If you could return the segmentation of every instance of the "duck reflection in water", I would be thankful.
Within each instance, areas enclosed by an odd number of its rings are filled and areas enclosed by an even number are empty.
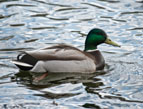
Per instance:
[[[46,97],[51,99],[58,98],[73,96],[80,94],[81,93],[64,93],[64,92],[59,94],[46,91],[42,91],[42,89],[55,87],[61,85],[70,84],[74,85],[79,84],[81,83],[84,87],[85,85],[85,89],[88,93],[92,93],[92,90],[89,89],[95,88],[94,89],[99,87],[103,85],[104,85],[98,77],[99,76],[106,74],[108,72],[98,72],[90,74],[72,73],[48,73],[48,77],[47,75],[44,79],[40,80],[34,79],[39,77],[44,74],[39,74],[27,72],[25,72],[21,71],[23,72],[18,72],[12,79],[12,80],[17,82],[17,84],[22,84],[26,86],[30,89],[34,90],[38,90],[44,94],[36,94],[37,96],[41,96]]]

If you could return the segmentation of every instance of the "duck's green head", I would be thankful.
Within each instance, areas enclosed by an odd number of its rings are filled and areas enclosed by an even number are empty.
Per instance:
[[[104,43],[119,47],[121,46],[116,43],[110,40],[107,35],[102,29],[95,28],[93,29],[88,33],[85,43],[85,50],[84,51],[97,49],[97,46],[100,44]]]

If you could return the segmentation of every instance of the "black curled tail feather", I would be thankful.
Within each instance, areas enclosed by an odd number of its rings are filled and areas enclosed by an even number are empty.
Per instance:
[[[17,60],[21,62],[23,62],[34,66],[37,62],[39,60],[35,58],[27,53],[24,52],[22,53],[17,56]]]
[[[35,66],[36,62],[37,64],[38,59],[35,58],[27,53],[24,52],[20,53],[17,57],[17,61],[20,62],[28,64],[32,66]],[[29,67],[16,64],[18,65],[15,66],[17,66],[22,70],[30,70],[34,67]]]

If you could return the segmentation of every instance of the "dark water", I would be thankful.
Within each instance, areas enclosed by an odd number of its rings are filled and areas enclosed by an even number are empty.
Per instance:
[[[0,0],[0,109],[60,109],[71,109],[75,108],[80,109],[84,108],[113,109],[143,109],[143,1],[139,0],[67,0]],[[36,75],[25,72],[19,72],[18,70],[10,61],[16,57],[19,51],[26,50],[32,50],[49,46],[59,43],[64,43],[71,44],[83,50],[85,37],[89,30],[95,27],[104,29],[111,38],[123,46],[121,48],[117,48],[103,44],[99,48],[102,52],[106,61],[106,67],[104,71],[93,74],[49,74],[47,78],[38,82],[32,80]]]

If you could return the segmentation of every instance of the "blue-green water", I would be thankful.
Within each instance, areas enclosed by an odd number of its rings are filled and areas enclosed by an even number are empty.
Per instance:
[[[64,109],[62,108],[71,109],[75,108],[80,109],[88,108],[107,109],[143,109],[143,0],[68,0],[1,0],[0,3],[0,109],[5,109]],[[85,37],[89,30],[96,27],[104,29],[110,38],[122,45],[122,47],[118,48],[103,44],[99,46],[99,48],[104,56],[106,61],[106,68],[101,72],[97,72],[94,74],[50,74],[44,80],[37,82],[32,80],[36,75],[23,72],[19,73],[19,70],[10,61],[16,57],[19,51],[28,50],[32,50],[49,46],[59,43],[65,43],[70,44],[80,49],[83,49]]]

